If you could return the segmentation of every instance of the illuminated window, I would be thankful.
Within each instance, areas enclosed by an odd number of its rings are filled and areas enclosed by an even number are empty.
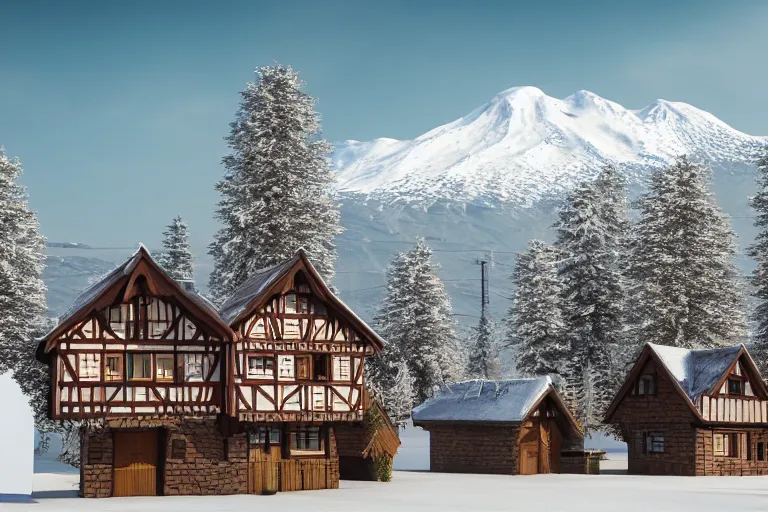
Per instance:
[[[173,381],[174,360],[173,355],[167,354],[158,354],[156,357],[156,377],[157,381]]]
[[[130,354],[128,357],[128,378],[135,380],[152,380],[152,358],[151,354]]]
[[[123,381],[123,358],[122,354],[112,354],[106,356],[104,370],[104,381]]]

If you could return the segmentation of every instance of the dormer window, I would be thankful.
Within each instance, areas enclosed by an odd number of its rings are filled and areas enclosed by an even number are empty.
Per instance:
[[[740,379],[729,378],[727,383],[728,387],[728,394],[732,394],[743,395],[744,393],[744,381]]]
[[[639,378],[637,386],[637,395],[656,395],[656,390],[655,379],[653,375],[644,375]]]

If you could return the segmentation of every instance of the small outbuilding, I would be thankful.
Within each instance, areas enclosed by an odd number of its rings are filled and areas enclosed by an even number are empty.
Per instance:
[[[30,498],[32,493],[34,441],[34,419],[29,400],[23,393],[10,372],[0,375],[0,400],[2,404],[5,417],[0,426],[0,494],[0,502],[7,501],[22,501]]]
[[[435,396],[414,409],[412,415],[414,424],[430,432],[430,469],[435,472],[484,473],[506,474],[585,473],[587,464],[583,450],[584,441],[582,429],[567,407],[549,377],[494,381],[474,380],[445,385]]]

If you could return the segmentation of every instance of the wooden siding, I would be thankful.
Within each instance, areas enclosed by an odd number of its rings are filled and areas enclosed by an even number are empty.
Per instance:
[[[701,396],[697,402],[696,406],[704,421],[719,422],[742,423],[768,423],[768,401],[754,398],[732,398],[724,396]]]

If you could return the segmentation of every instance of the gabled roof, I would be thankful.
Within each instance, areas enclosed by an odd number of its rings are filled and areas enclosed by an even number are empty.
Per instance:
[[[43,353],[47,353],[52,349],[56,339],[68,329],[85,319],[95,310],[100,310],[112,304],[122,296],[131,292],[131,288],[139,274],[146,274],[152,276],[149,285],[155,294],[174,296],[186,309],[210,326],[225,340],[232,339],[233,333],[227,324],[222,321],[212,304],[195,292],[187,291],[169,276],[153,259],[144,245],[140,244],[136,252],[123,263],[79,294],[70,308],[60,317],[59,322],[42,340],[45,345]]]
[[[743,357],[747,363],[747,371],[754,376],[755,393],[768,397],[768,390],[754,362],[743,344],[713,349],[687,349],[647,343],[628,375],[622,387],[614,398],[606,413],[605,422],[609,422],[618,405],[629,390],[648,360],[653,359],[670,378],[695,414],[700,417],[696,405],[697,399],[701,396],[715,393],[736,361]]]
[[[444,385],[435,396],[412,410],[412,417],[415,424],[427,422],[468,422],[505,423],[516,424],[526,420],[536,409],[545,397],[551,396],[560,407],[576,430],[580,430],[578,423],[572,416],[554,387],[550,376],[537,378],[491,381],[473,380]]]
[[[232,328],[236,328],[240,322],[259,309],[278,291],[284,279],[290,276],[294,269],[301,268],[306,271],[309,284],[315,294],[331,306],[338,315],[357,329],[360,335],[368,339],[377,350],[383,349],[384,341],[373,330],[333,293],[314,267],[303,249],[299,249],[291,258],[279,264],[258,271],[248,279],[231,294],[219,309],[219,314]]]

